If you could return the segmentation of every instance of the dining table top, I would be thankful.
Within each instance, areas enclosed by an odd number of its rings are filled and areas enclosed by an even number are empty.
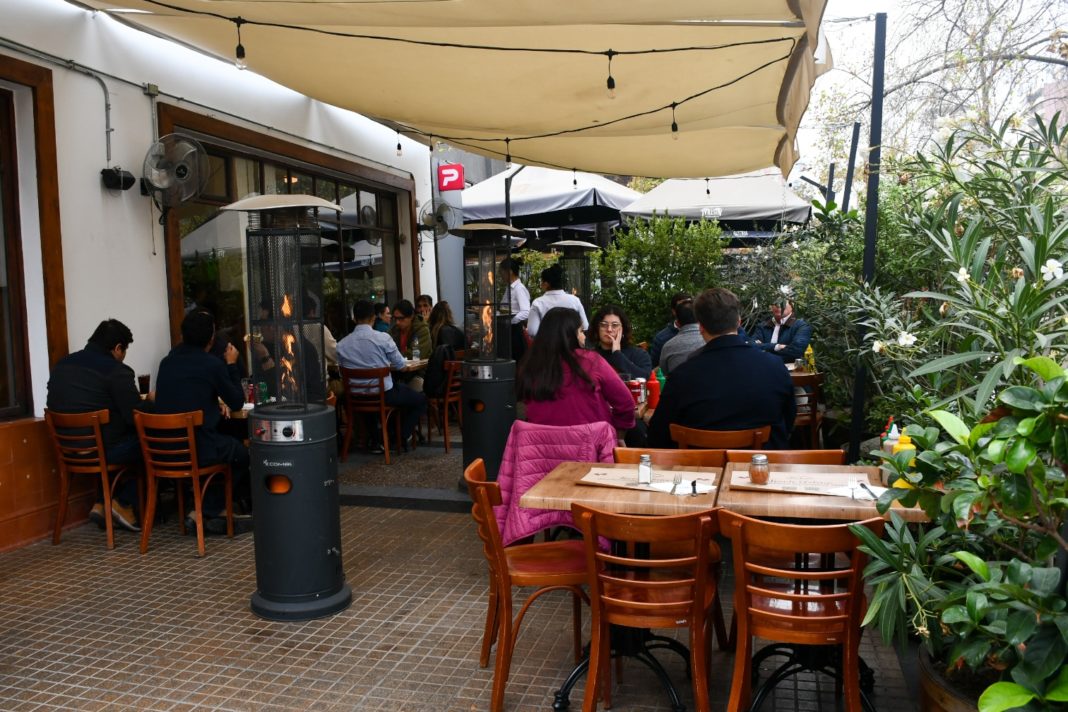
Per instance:
[[[730,482],[735,470],[745,474],[747,463],[728,463],[725,468],[675,467],[654,467],[653,480],[670,481],[675,472],[697,472],[714,477],[717,487],[711,492],[694,497],[657,491],[583,484],[579,482],[594,469],[615,469],[634,472],[637,478],[637,464],[563,462],[521,496],[519,503],[524,508],[568,510],[574,502],[611,512],[646,515],[668,515],[702,511],[718,505],[747,516],[847,521],[856,521],[880,516],[872,499],[817,494],[731,489]],[[852,476],[866,475],[872,485],[880,483],[878,467],[827,465],[774,465],[770,469],[774,472],[808,473],[823,480],[841,481],[843,488]],[[895,502],[892,508],[907,521],[926,521],[926,516],[920,508],[905,508]],[[687,487],[684,476],[683,492]]]
[[[404,373],[417,371],[426,367],[429,363],[429,359],[405,359],[405,364],[403,368],[397,369],[391,369],[395,372]]]

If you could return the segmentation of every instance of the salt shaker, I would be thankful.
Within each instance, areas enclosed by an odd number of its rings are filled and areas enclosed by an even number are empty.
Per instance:
[[[638,472],[638,484],[651,484],[652,473],[651,456],[647,454],[642,454],[639,459]]]
[[[748,469],[750,480],[752,484],[761,485],[767,484],[770,474],[767,454],[753,454]]]

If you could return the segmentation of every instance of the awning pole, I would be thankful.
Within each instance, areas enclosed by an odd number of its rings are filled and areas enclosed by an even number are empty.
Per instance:
[[[843,203],[841,207],[842,212],[848,211],[851,194],[852,184],[860,133],[861,126],[860,122],[854,122],[853,127],[848,165],[844,189]]]
[[[505,218],[508,225],[512,227],[510,194],[511,190],[511,184],[514,177],[527,166],[522,165],[511,174],[505,178]]]

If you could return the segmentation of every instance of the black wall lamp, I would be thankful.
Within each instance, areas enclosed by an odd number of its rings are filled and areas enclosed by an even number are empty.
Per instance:
[[[133,174],[120,168],[117,167],[113,168],[106,168],[101,170],[101,179],[105,188],[116,190],[127,190],[133,186],[135,182],[135,178]]]

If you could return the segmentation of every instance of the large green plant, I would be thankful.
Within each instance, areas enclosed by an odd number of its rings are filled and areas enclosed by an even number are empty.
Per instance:
[[[1055,361],[1042,356],[1012,363],[1024,384],[1004,388],[999,395],[1000,408],[985,421],[970,428],[954,414],[939,409],[930,413],[949,437],[941,440],[938,428],[907,427],[920,451],[880,455],[894,485],[877,502],[882,513],[895,501],[924,508],[933,525],[916,535],[894,514],[885,542],[861,527],[853,527],[872,559],[864,575],[874,589],[864,624],[877,624],[885,639],[901,638],[908,631],[919,635],[935,660],[949,673],[965,668],[983,675],[988,685],[979,702],[980,712],[1000,712],[1007,709],[1054,710],[1068,705],[1068,605],[1062,571],[1054,565],[1055,556],[1067,557],[1068,494],[1064,469],[1068,459],[1068,377]]]
[[[669,303],[671,294],[681,291],[696,293],[716,284],[716,268],[720,264],[723,241],[718,223],[705,221],[690,223],[681,218],[654,217],[650,220],[629,220],[617,234],[614,244],[601,253],[598,268],[600,287],[593,295],[593,303],[597,306],[613,303],[623,306],[631,320],[635,342],[651,339],[669,318]]]

